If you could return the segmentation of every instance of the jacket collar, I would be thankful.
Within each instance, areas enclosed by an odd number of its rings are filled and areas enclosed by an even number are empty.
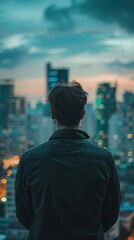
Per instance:
[[[56,139],[68,139],[72,140],[79,139],[88,139],[89,137],[89,135],[85,132],[79,129],[73,129],[69,128],[71,129],[60,129],[55,131],[52,135],[49,140]]]

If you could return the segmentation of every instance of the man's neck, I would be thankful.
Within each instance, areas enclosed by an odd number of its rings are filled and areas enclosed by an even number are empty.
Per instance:
[[[80,126],[79,125],[74,127],[61,126],[61,125],[56,124],[56,130],[65,129],[75,129],[79,130],[80,128]]]

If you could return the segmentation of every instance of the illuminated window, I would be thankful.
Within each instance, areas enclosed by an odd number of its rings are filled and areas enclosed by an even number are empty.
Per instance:
[[[129,158],[128,161],[130,163],[132,163],[133,162],[133,158]]]
[[[104,133],[104,131],[99,131],[99,135],[103,135]]]
[[[2,197],[1,201],[4,202],[8,201],[7,200],[7,198],[6,197]]]
[[[2,184],[6,184],[7,182],[7,180],[6,179],[2,179],[1,182]]]
[[[102,109],[106,108],[105,107],[105,105],[104,104],[100,104],[99,108]]]
[[[101,115],[97,115],[97,119],[100,120],[102,119],[102,116]]]
[[[115,163],[116,165],[120,165],[120,160],[116,160]]]
[[[129,133],[128,135],[127,133],[127,137],[128,139],[132,139],[133,138],[133,134]]]
[[[10,176],[12,174],[12,170],[8,170],[7,172],[7,176]]]
[[[51,78],[51,76],[57,76],[58,72],[59,71],[53,70],[51,72],[50,70],[48,74]]]
[[[98,139],[98,145],[102,147],[104,142],[104,141],[100,139],[99,141]]]
[[[116,133],[113,137],[116,141],[119,137]]]
[[[129,150],[128,155],[130,158],[133,154],[133,152],[131,151],[130,152]]]
[[[56,77],[49,77],[48,79],[48,83],[57,83],[58,82],[58,78]]]

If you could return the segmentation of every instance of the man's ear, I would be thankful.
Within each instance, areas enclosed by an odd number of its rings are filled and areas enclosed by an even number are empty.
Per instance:
[[[82,120],[83,119],[85,114],[85,110],[82,111],[84,112],[82,112],[80,120]]]
[[[55,114],[53,109],[50,109],[50,114],[52,119],[56,119]]]

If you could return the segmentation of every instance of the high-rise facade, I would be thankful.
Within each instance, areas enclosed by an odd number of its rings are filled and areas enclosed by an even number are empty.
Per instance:
[[[47,96],[48,94],[55,85],[57,83],[61,81],[65,82],[63,83],[68,83],[69,73],[69,69],[59,68],[53,68],[51,67],[51,63],[47,63],[46,68],[47,85]]]
[[[0,128],[5,129],[9,128],[8,127],[8,119],[10,114],[26,114],[26,101],[25,97],[15,96],[14,89],[14,81],[11,79],[1,79],[0,82]]]
[[[113,86],[108,83],[103,83],[99,84],[97,89],[96,104],[96,138],[95,140],[99,146],[104,147],[108,147],[108,126],[109,120],[111,116],[116,110],[116,85]]]
[[[123,141],[123,130],[122,132],[123,124],[123,118],[121,112],[118,111],[113,114],[112,115],[109,120],[108,138],[108,147],[111,152],[113,154],[114,158],[115,156],[122,157]]]
[[[5,211],[6,209],[5,213],[5,216],[8,218],[14,220],[12,219],[16,220],[16,216],[15,201],[15,192],[14,187],[15,183],[16,171],[18,171],[14,168],[13,170],[12,168],[12,173],[10,177],[8,177],[7,182],[7,197],[6,195],[7,199],[6,206]]]
[[[124,95],[124,102],[123,118],[124,124],[123,128],[124,136],[124,156],[126,161],[131,164],[132,163],[134,163],[134,94],[130,92],[125,92]]]
[[[3,128],[7,128],[7,123],[8,115],[11,111],[11,107],[14,95],[14,81],[11,79],[0,79],[0,127]]]
[[[91,103],[87,103],[85,107],[85,115],[81,125],[82,129],[88,133],[90,137],[90,141],[94,141],[96,130],[96,122],[95,109],[94,109],[92,104]]]

